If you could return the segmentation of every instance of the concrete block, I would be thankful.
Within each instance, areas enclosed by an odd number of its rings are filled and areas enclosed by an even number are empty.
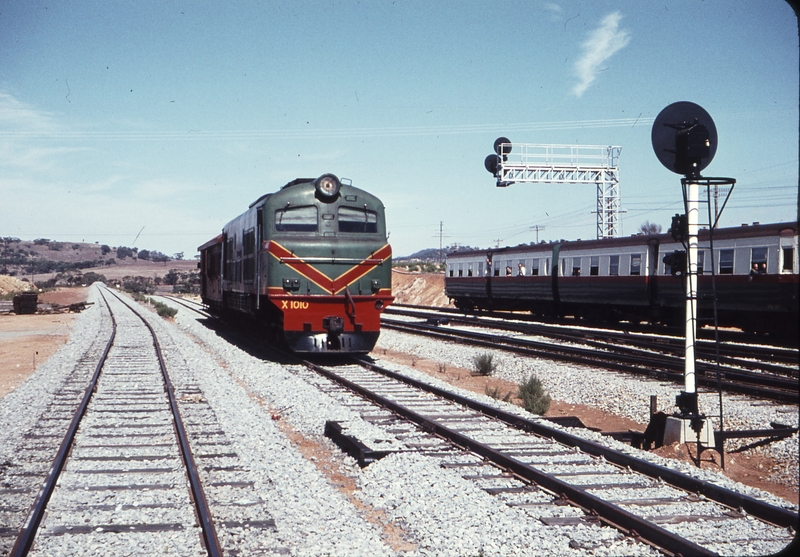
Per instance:
[[[696,442],[698,438],[696,433],[691,427],[690,420],[673,417],[667,417],[664,435],[663,444],[667,445],[675,443],[689,443]],[[699,440],[705,446],[715,446],[713,423],[710,419],[705,419],[703,423],[703,427],[700,433]]]

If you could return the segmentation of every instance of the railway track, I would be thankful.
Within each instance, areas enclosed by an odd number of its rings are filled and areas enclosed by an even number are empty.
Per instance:
[[[214,413],[187,371],[185,361],[166,362],[160,345],[170,339],[159,338],[141,309],[106,290],[102,334],[80,361],[67,384],[27,438],[17,463],[4,463],[2,485],[15,485],[13,501],[3,493],[2,555],[78,555],[103,547],[105,555],[160,554],[223,556],[223,546],[228,554],[256,549],[275,550],[275,523],[264,511],[246,470],[216,420]],[[252,535],[243,546],[243,529]],[[180,378],[176,389],[171,374]]]
[[[542,316],[534,316],[527,312],[495,311],[486,311],[470,312],[450,307],[424,306],[394,303],[384,312],[400,314],[404,312],[430,312],[456,319],[493,319],[503,321],[516,321],[529,324],[544,333],[548,331],[563,331],[567,329],[601,329],[604,335],[615,333],[626,334],[653,335],[668,337],[682,338],[684,334],[683,328],[643,323],[615,322],[594,323],[572,318],[553,318]],[[724,343],[735,343],[754,346],[761,345],[779,350],[784,349],[796,352],[798,348],[798,339],[775,338],[752,334],[733,329],[720,329],[716,332],[710,327],[700,327],[697,332],[698,340],[702,342],[715,342],[717,337]]]
[[[362,361],[351,365],[323,366],[304,361],[304,369],[293,365],[294,373],[361,415],[363,419],[403,442],[402,454],[418,454],[437,459],[441,468],[453,471],[534,522],[547,524],[555,537],[568,536],[578,527],[586,527],[588,542],[573,538],[571,547],[594,551],[604,545],[645,542],[668,554],[705,555],[738,553],[745,545],[753,554],[775,552],[790,543],[797,517],[795,512],[729,491],[548,426],[516,413],[503,411],[436,388]],[[366,464],[384,455],[383,446],[366,447],[355,434],[343,444]],[[350,437],[351,431],[330,424],[331,436]],[[202,311],[200,305],[183,300],[180,305]],[[256,339],[247,349],[258,353],[261,349]],[[617,529],[611,535],[605,525]],[[354,398],[353,391],[366,399]]]
[[[572,323],[568,326],[526,322],[518,320],[518,316],[492,317],[454,315],[449,308],[428,308],[414,309],[411,305],[399,308],[389,307],[384,313],[433,320],[445,320],[450,323],[485,328],[499,329],[522,334],[540,336],[566,342],[587,343],[598,342],[599,347],[607,347],[610,343],[650,350],[672,355],[682,356],[685,348],[685,341],[682,334],[673,334],[588,327]],[[761,343],[749,344],[725,340],[717,344],[714,339],[702,338],[697,339],[696,348],[697,358],[710,363],[716,359],[719,351],[720,364],[729,365],[792,377],[799,377],[798,360],[800,356],[798,349]]]
[[[506,334],[507,324],[495,324],[499,331],[488,333],[475,331],[469,328],[441,327],[438,322],[430,323],[431,317],[426,323],[383,318],[382,323],[385,327],[414,334],[421,334],[439,339],[502,349],[528,355],[544,357],[585,365],[597,366],[637,374],[653,376],[683,383],[683,357],[654,351],[652,345],[645,348],[623,345],[613,342],[590,340],[576,336],[563,337],[556,341],[526,339]],[[800,400],[798,395],[797,378],[787,374],[755,372],[730,365],[719,366],[700,360],[697,364],[697,384],[712,389],[716,389],[719,375],[723,389],[730,392],[743,393],[767,399],[797,404]],[[484,322],[483,327],[490,326]],[[783,368],[790,372],[791,368]]]
[[[568,535],[564,532],[581,524],[588,528],[613,527],[632,541],[643,541],[670,555],[710,555],[739,553],[743,544],[766,554],[780,550],[792,540],[791,528],[797,521],[797,514],[695,479],[526,418],[432,386],[364,361],[354,365],[341,365],[333,369],[305,361],[308,372],[304,378],[332,396],[357,409],[364,418],[400,439],[408,450],[437,459],[442,468],[452,470],[510,506],[523,511],[530,519],[543,522],[554,530],[554,535]],[[610,535],[600,529],[593,534],[596,545],[589,544],[585,549],[597,549]],[[371,460],[372,451],[361,448],[362,459]],[[356,393],[368,401],[353,402],[352,393]],[[317,373],[332,383],[314,377]]]

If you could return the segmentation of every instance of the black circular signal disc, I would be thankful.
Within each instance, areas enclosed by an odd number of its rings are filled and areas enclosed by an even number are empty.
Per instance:
[[[671,104],[664,108],[655,119],[651,133],[652,146],[658,159],[668,170],[680,174],[684,174],[679,167],[676,155],[676,140],[679,131],[694,124],[705,126],[708,131],[709,147],[708,156],[702,158],[694,168],[694,172],[699,172],[706,168],[713,159],[717,148],[717,130],[712,118],[703,108],[694,103],[686,101],[680,101]]]

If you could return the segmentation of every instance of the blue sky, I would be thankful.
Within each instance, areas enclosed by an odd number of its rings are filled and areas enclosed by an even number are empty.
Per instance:
[[[482,164],[498,135],[519,143],[621,146],[620,185],[623,235],[635,233],[645,220],[668,227],[671,215],[682,211],[680,179],[660,165],[649,142],[652,122],[664,107],[679,100],[701,104],[714,119],[720,137],[715,158],[703,175],[733,177],[738,181],[720,224],[787,221],[797,219],[798,167],[798,29],[795,14],[784,0],[644,2],[633,0],[571,2],[398,0],[257,2],[77,1],[0,0],[0,236],[94,242],[193,255],[196,249],[263,193],[274,191],[289,180],[332,172],[377,195],[384,201],[395,256],[438,245],[441,222],[444,245],[514,245],[539,239],[587,239],[596,237],[595,187],[519,184],[500,189]]]

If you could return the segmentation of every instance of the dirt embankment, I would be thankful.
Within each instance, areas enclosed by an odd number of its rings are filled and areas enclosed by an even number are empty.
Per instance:
[[[13,313],[1,313],[0,318],[0,399],[20,384],[64,344],[68,341],[76,314],[72,313],[17,315]],[[38,301],[43,304],[67,305],[87,300],[89,288],[60,288],[40,294]]]
[[[395,269],[392,273],[392,290],[395,297],[395,303],[443,307],[453,307],[445,294],[443,273],[415,273],[399,271]]]
[[[12,293],[23,292],[33,289],[33,286],[28,282],[22,281],[14,277],[4,275],[0,275],[0,295]]]

